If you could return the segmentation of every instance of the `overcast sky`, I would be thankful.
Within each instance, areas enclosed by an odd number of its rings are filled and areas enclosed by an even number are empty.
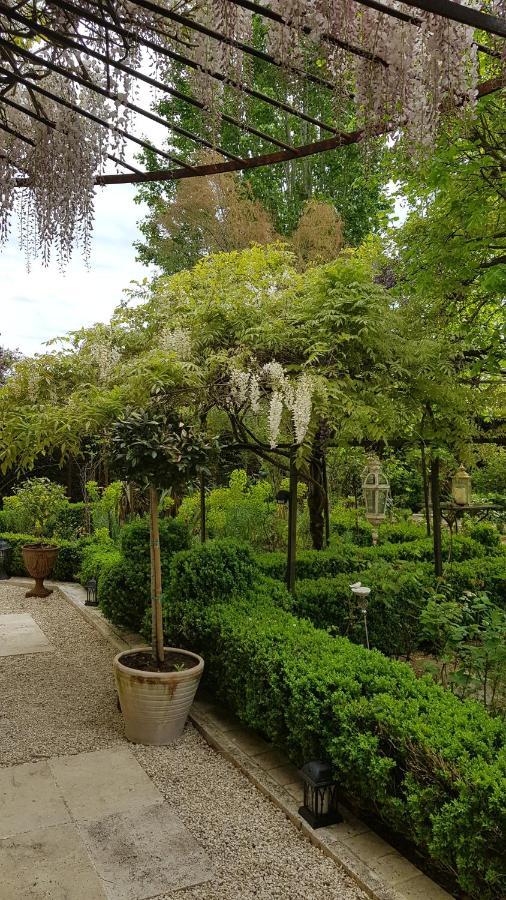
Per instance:
[[[60,274],[56,262],[46,268],[34,263],[29,273],[26,269],[26,263],[14,233],[8,245],[0,250],[0,344],[30,354],[43,350],[43,343],[51,338],[82,326],[108,320],[113,309],[120,302],[123,290],[133,280],[141,280],[148,275],[148,269],[135,262],[135,251],[132,245],[140,236],[137,223],[143,216],[144,208],[134,203],[135,186],[126,185],[112,185],[98,190],[95,211],[96,215],[90,269],[86,268],[78,253],[65,274]]]

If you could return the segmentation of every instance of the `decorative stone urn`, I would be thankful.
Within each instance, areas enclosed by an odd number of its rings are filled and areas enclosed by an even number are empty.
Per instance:
[[[166,745],[177,739],[182,732],[204,669],[204,660],[196,654],[177,648],[165,648],[164,671],[157,671],[152,660],[150,648],[143,647],[121,652],[116,656],[113,665],[120,706],[124,718],[126,738],[135,743],[150,745]]]
[[[33,544],[23,546],[22,551],[23,560],[25,567],[28,572],[35,580],[34,586],[26,593],[26,597],[39,597],[44,598],[50,595],[53,591],[44,586],[44,579],[49,577],[52,571],[59,553],[59,548],[45,544]]]

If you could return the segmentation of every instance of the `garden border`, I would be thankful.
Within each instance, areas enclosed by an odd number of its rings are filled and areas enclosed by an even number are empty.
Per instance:
[[[404,900],[409,897],[431,900],[450,900],[451,896],[364,824],[350,814],[349,818],[355,826],[363,826],[362,831],[355,830],[355,835],[370,833],[376,841],[381,842],[384,852],[377,860],[392,856],[394,862],[400,862],[410,874],[391,886],[385,883],[383,874],[376,871],[341,840],[342,826],[338,825],[314,831],[298,813],[300,802],[290,790],[298,786],[289,784],[287,789],[272,773],[294,770],[287,758],[275,750],[278,758],[271,769],[261,765],[261,757],[274,755],[267,744],[257,737],[251,736],[238,720],[212,702],[200,699],[194,702],[190,715],[193,725],[210,745],[244,774],[262,794],[277,806],[297,829],[301,835],[343,869],[372,900]],[[58,589],[67,602],[119,652],[135,645],[145,644],[141,636],[113,626],[103,615],[99,608],[85,605],[86,591],[82,586],[74,583],[47,581],[48,586]],[[9,583],[24,586],[32,583],[30,578],[12,577]],[[256,745],[256,754],[247,751],[253,739]],[[403,887],[408,888],[409,894],[404,893]]]

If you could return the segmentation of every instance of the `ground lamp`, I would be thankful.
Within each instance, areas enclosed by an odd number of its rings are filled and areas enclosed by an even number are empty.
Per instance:
[[[380,461],[377,457],[371,457],[368,462],[366,473],[362,483],[366,518],[374,525],[379,525],[385,520],[387,503],[390,493],[390,485],[382,469]]]
[[[470,506],[472,497],[472,482],[471,477],[461,464],[459,468],[452,478],[452,486],[451,488],[452,498],[455,504],[462,506]]]
[[[98,585],[96,577],[91,577],[87,583],[86,588],[86,597],[85,606],[98,606],[97,593],[97,589]]]
[[[357,600],[359,609],[362,611],[364,622],[364,626],[367,649],[370,649],[367,620],[368,600],[371,592],[371,588],[364,586],[361,582],[357,582],[350,585],[351,590]]]
[[[11,545],[6,541],[0,539],[0,580],[4,580],[9,578],[8,569],[11,549]]]
[[[314,829],[331,825],[342,821],[337,804],[337,785],[333,777],[331,765],[318,759],[307,763],[303,766],[300,773],[302,777],[304,786],[304,803],[299,809],[299,813]]]

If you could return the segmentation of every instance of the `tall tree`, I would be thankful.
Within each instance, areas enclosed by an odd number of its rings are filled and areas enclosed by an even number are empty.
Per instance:
[[[329,204],[343,222],[343,236],[346,244],[356,246],[383,222],[389,202],[383,192],[383,140],[366,148],[356,145],[310,157],[243,173],[237,178],[247,186],[249,197],[260,201],[269,214],[275,231],[284,238],[293,233],[309,200],[316,199]],[[221,120],[218,127],[209,114],[176,98],[164,100],[158,107],[158,113],[188,131],[204,136],[212,147],[219,147],[237,156],[271,152],[277,148],[257,133],[262,133],[286,144],[298,145],[321,139],[326,134],[318,127],[264,101],[223,84],[223,109],[225,114],[242,121],[254,123],[257,134],[248,134],[229,122]],[[311,117],[341,129],[353,125],[351,103],[345,99],[339,105],[325,85],[292,79],[282,70],[255,58],[248,61],[247,82],[253,90],[282,100]],[[159,264],[159,222],[168,204],[173,203],[178,189],[173,183],[148,183],[139,189],[138,198],[148,204],[149,214],[140,227],[145,240],[136,246],[143,262]],[[171,64],[167,76],[178,89],[193,96],[199,95],[199,79],[195,72],[178,64]],[[188,138],[172,134],[171,147],[191,163],[198,160],[201,148]],[[261,22],[254,20],[253,42],[259,50],[266,50],[266,34]],[[147,168],[157,169],[157,159],[148,151],[142,155]],[[172,257],[169,273],[184,267],[184,259],[179,262]],[[313,69],[316,77],[323,72],[315,58]]]

